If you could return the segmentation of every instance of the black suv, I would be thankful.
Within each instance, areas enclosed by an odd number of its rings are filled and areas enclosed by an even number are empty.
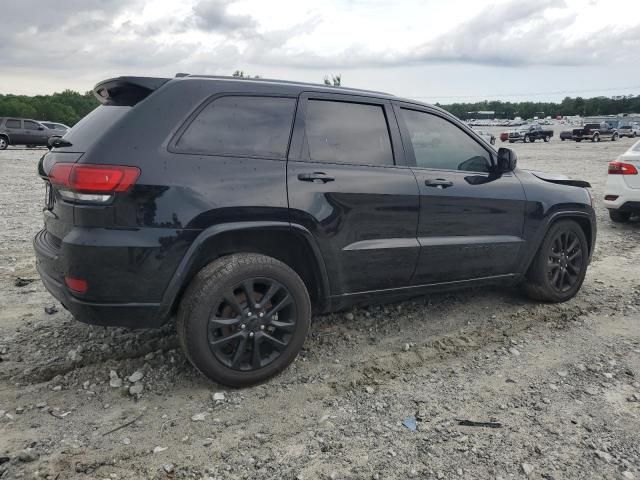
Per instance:
[[[561,302],[573,298],[582,284],[595,242],[596,224],[587,183],[516,169],[516,155],[506,148],[496,152],[463,123],[439,108],[381,93],[344,88],[265,80],[246,80],[189,75],[172,79],[127,77],[106,80],[94,88],[101,105],[55,142],[39,164],[39,173],[47,185],[43,229],[34,239],[38,268],[45,286],[78,320],[103,326],[158,327],[176,315],[178,334],[187,357],[207,377],[232,386],[250,385],[277,374],[296,357],[308,333],[312,312],[337,311],[356,304],[395,300],[437,289],[522,282],[530,296],[541,301]]]

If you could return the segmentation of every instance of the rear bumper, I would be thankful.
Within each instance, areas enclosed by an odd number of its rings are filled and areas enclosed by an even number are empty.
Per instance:
[[[605,187],[605,197],[613,195],[618,197],[614,200],[604,200],[603,202],[605,207],[609,209],[625,211],[640,211],[640,188],[631,188],[625,180],[623,175],[608,175]]]
[[[70,269],[69,263],[83,263],[79,271],[95,271],[95,278],[101,277],[106,268],[113,269],[115,265],[104,258],[110,258],[109,252],[105,250],[102,262],[94,261],[90,265],[80,246],[57,241],[45,230],[41,230],[34,238],[33,243],[36,256],[36,266],[45,287],[76,319],[84,323],[105,326],[116,326],[132,328],[154,328],[162,326],[169,319],[169,313],[166,308],[162,308],[161,302],[146,303],[134,301],[104,301],[98,298],[81,298],[70,290],[64,283],[64,277]],[[116,282],[124,286],[121,291],[123,300],[134,294],[127,282]],[[144,290],[152,282],[139,278],[140,290]],[[101,292],[106,289],[101,285],[97,290]],[[88,277],[90,286],[93,279]],[[127,273],[123,267],[124,276]],[[111,259],[118,257],[112,255]]]

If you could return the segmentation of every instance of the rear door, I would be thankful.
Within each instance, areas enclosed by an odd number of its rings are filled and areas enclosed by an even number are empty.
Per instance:
[[[15,144],[23,144],[26,139],[23,128],[22,124],[22,120],[18,119],[9,118],[6,120],[5,127],[10,139],[10,143]]]
[[[412,282],[417,285],[457,281],[515,273],[522,244],[525,202],[524,190],[514,173],[498,174],[491,173],[495,152],[480,142],[460,123],[437,111],[410,105],[397,104],[395,107],[408,160],[413,166],[420,190],[420,218],[418,230],[418,239],[421,246],[420,258]]]
[[[329,276],[332,295],[336,295],[406,286],[414,271],[419,251],[416,235],[419,209],[419,192],[413,172],[404,165],[404,157],[396,121],[389,101],[351,95],[310,93],[301,95],[288,159],[287,176],[290,217],[292,222],[303,226],[313,234],[323,255]]]

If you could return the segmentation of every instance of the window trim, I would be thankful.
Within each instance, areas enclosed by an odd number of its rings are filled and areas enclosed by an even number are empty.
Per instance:
[[[496,168],[497,160],[497,155],[495,151],[488,149],[480,138],[476,138],[475,132],[456,118],[440,111],[426,106],[400,102],[393,102],[393,108],[396,116],[406,153],[407,163],[411,168],[422,171],[438,171],[471,173],[488,175]],[[409,131],[402,115],[402,109],[411,110],[435,116],[449,123],[460,130],[479,146],[487,152],[490,162],[489,172],[483,172],[471,170],[447,169],[418,166],[416,161],[415,154]]]
[[[39,129],[40,124],[38,122],[31,120],[23,120],[23,128],[26,130],[32,130],[38,131]],[[27,128],[27,122],[32,123],[37,126],[35,127],[37,128]]]
[[[171,153],[183,155],[191,155],[217,157],[259,159],[282,161],[286,161],[289,151],[299,104],[297,95],[274,93],[242,92],[224,92],[212,95],[208,97],[202,102],[191,112],[172,136],[168,143],[167,150]],[[223,97],[243,97],[282,98],[293,99],[295,103],[288,136],[287,146],[283,156],[253,155],[225,153],[213,153],[194,151],[187,151],[177,146],[178,142],[184,133],[196,119],[200,113],[212,103]]]
[[[299,94],[298,108],[288,157],[289,161],[324,164],[329,165],[344,165],[360,167],[391,168],[406,168],[405,157],[397,121],[390,100],[378,97],[345,93],[333,93],[313,91],[304,91]],[[391,146],[391,151],[393,158],[393,164],[386,165],[336,162],[328,162],[313,160],[304,156],[305,147],[304,143],[306,128],[306,119],[307,107],[310,100],[334,101],[345,103],[352,103],[382,107],[386,122]]]

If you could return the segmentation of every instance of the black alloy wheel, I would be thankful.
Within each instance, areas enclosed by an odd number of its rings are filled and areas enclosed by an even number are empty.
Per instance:
[[[237,253],[214,260],[199,271],[190,283],[181,300],[178,312],[176,326],[181,346],[190,362],[204,375],[215,382],[234,387],[243,387],[260,383],[276,375],[292,363],[302,348],[311,323],[311,302],[305,283],[291,267],[274,258],[256,253]]]
[[[574,297],[580,289],[586,275],[589,257],[589,244],[584,230],[574,219],[558,220],[550,227],[535,256],[526,275],[523,287],[529,297],[536,300],[556,303],[566,301]]]
[[[226,292],[221,300],[213,310],[208,322],[208,340],[211,351],[220,362],[229,368],[242,371],[256,370],[267,366],[280,356],[290,342],[296,326],[297,311],[292,296],[285,286],[275,280],[267,278],[249,278]]]
[[[575,233],[571,231],[560,232],[553,238],[548,256],[547,273],[550,283],[557,291],[563,293],[572,289],[579,279],[583,266],[583,261],[585,256],[580,241]]]

